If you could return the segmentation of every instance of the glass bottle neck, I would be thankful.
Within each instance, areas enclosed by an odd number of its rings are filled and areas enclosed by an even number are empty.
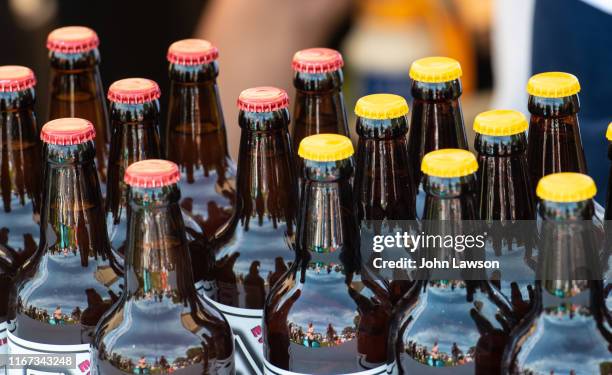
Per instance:
[[[154,101],[136,105],[111,103],[111,120],[112,128],[111,147],[109,157],[107,195],[107,211],[111,211],[116,215],[120,206],[124,206],[126,202],[125,192],[127,188],[123,181],[123,175],[128,166],[134,162],[146,159],[161,158],[158,118],[159,114],[159,101]]]
[[[288,116],[288,110],[262,113],[248,112],[240,112],[239,121],[242,130],[238,163],[237,182],[237,192],[238,216],[244,218],[257,217],[261,218],[265,216],[273,219],[293,219],[295,215],[295,200],[297,192],[290,137],[287,130]]]
[[[294,110],[294,119],[292,129],[292,135],[294,142],[294,152],[297,150],[302,139],[310,135],[324,133],[334,133],[348,136],[349,132],[342,89],[343,79],[342,70],[333,72],[314,74],[296,72],[294,76],[294,84],[296,91]]]
[[[504,157],[509,156],[524,156],[527,149],[527,139],[525,133],[520,133],[509,136],[495,136],[476,134],[474,146],[480,156]]]
[[[424,176],[424,189],[426,193],[426,198],[424,212],[422,216],[424,220],[475,220],[477,210],[475,193],[476,191],[476,182],[475,175],[468,175],[468,176],[456,178],[445,178],[429,176]]]
[[[183,222],[179,205],[180,192],[176,184],[160,188],[130,188],[130,198],[128,221],[128,234],[126,269],[126,289],[128,298],[145,299],[160,299],[167,298],[176,303],[182,303],[188,298],[194,295],[195,290]]]
[[[358,216],[360,220],[412,220],[416,218],[415,205],[416,191],[409,156],[406,135],[408,129],[406,117],[385,120],[376,120],[361,118],[357,118],[357,132],[359,136],[356,158],[356,172],[354,182],[355,197],[358,202]]]
[[[538,261],[538,276],[544,289],[551,295],[563,299],[572,297],[585,292],[589,300],[589,305],[601,302],[602,298],[601,282],[602,276],[601,264],[606,262],[602,262],[600,258],[601,238],[601,229],[593,222],[594,212],[594,202],[591,199],[577,202],[560,202],[540,201],[539,212],[543,220],[542,225]]]
[[[2,196],[3,208],[6,213],[17,207],[11,207],[13,196],[17,195],[21,206],[28,200],[32,200],[35,215],[40,213],[40,195],[41,187],[40,175],[42,171],[41,162],[41,148],[36,121],[33,109],[34,99],[34,90],[25,90],[20,92],[0,93],[0,191]]]
[[[528,99],[528,109],[532,116],[553,117],[575,116],[580,110],[580,104],[578,96],[574,95],[566,97],[556,98],[547,98],[530,95]]]
[[[335,162],[320,162],[308,160],[304,160],[304,168],[305,178],[302,186],[300,212],[298,218],[296,243],[298,262],[307,263],[313,261],[321,261],[325,263],[342,263],[348,273],[359,269],[359,231],[355,213],[355,204],[352,194],[352,189],[349,182],[353,172],[353,160],[349,158]]]
[[[51,51],[49,54],[50,65],[56,72],[61,73],[61,72],[73,74],[78,71],[89,70],[96,69],[100,62],[100,55],[98,49],[94,49],[89,51],[81,53],[64,53]]]
[[[70,146],[63,146],[46,144],[43,151],[46,161],[44,175],[43,208],[41,216],[41,239],[40,243],[44,253],[58,254],[71,252],[80,253],[83,259],[93,256],[99,256],[106,259],[110,253],[110,245],[108,241],[104,219],[100,187],[94,162],[95,152],[93,142],[84,143]]]

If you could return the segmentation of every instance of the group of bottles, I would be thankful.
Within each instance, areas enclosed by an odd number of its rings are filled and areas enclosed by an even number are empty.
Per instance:
[[[382,278],[360,256],[360,226],[370,221],[436,220],[534,221],[538,212],[543,221],[594,220],[595,187],[587,172],[577,121],[579,84],[575,76],[564,73],[539,73],[528,82],[530,123],[519,112],[495,110],[480,114],[474,121],[476,157],[469,152],[460,103],[462,67],[452,58],[431,57],[415,61],[410,70],[413,100],[410,124],[408,102],[392,94],[367,95],[356,103],[358,144],[356,153],[350,140],[342,91],[342,56],[334,50],[315,48],[296,52],[293,63],[296,97],[290,131],[288,93],[272,86],[247,89],[238,98],[241,137],[237,168],[228,155],[224,121],[217,89],[218,50],[207,41],[193,39],[176,42],[169,47],[170,102],[166,126],[159,127],[159,86],[148,79],[131,78],[113,82],[108,91],[108,117],[99,72],[98,37],[85,27],[65,27],[50,33],[47,44],[52,68],[50,120],[39,130],[33,110],[35,77],[25,67],[0,66],[0,185],[4,206],[0,242],[0,306],[11,354],[53,353],[74,354],[77,361],[61,370],[41,364],[24,369],[9,369],[9,374],[153,374],[158,373],[243,374],[490,374],[597,373],[612,361],[611,315],[605,306],[603,281],[508,283],[484,276],[482,281]],[[552,262],[564,241],[547,237],[537,262]],[[525,256],[529,249],[492,246],[486,257]]]

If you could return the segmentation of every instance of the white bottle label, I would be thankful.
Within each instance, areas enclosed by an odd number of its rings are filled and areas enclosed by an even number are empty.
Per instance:
[[[197,282],[196,287],[199,294],[214,306],[221,311],[227,320],[234,334],[236,347],[235,356],[236,374],[241,375],[263,375],[263,337],[262,322],[263,310],[238,308],[221,304],[208,297],[203,282]]]
[[[20,366],[22,368],[9,368],[6,373],[10,375],[89,375],[91,366],[91,347],[89,344],[67,345],[57,345],[37,343],[21,339],[13,335],[10,331],[6,331],[8,339],[8,353],[11,355],[42,355],[46,356],[63,355],[74,355],[76,360],[72,365],[59,367],[48,367],[28,365]]]
[[[284,370],[277,367],[270,363],[266,360],[264,360],[265,367],[264,372],[265,375],[311,375],[304,373],[300,373]],[[378,367],[364,371],[354,372],[343,374],[336,374],[339,375],[379,375],[386,374],[386,367],[387,366],[383,365]]]

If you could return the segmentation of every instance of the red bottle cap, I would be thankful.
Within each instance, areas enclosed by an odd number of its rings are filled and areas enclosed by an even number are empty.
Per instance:
[[[177,183],[180,179],[180,173],[177,164],[167,160],[155,159],[148,159],[131,164],[126,170],[124,176],[124,182],[130,186],[144,188],[156,188],[166,186]]]
[[[218,57],[218,49],[208,41],[200,39],[185,39],[173,43],[169,48],[167,54],[167,60],[171,63],[182,65],[197,65],[206,64],[217,59]]]
[[[44,143],[59,145],[72,145],[84,143],[93,140],[96,134],[93,124],[87,120],[79,118],[61,118],[47,122],[43,127],[41,131],[41,139]]]
[[[140,104],[146,102],[153,101],[159,98],[161,93],[158,84],[152,80],[141,78],[127,78],[115,82],[109,87],[108,96],[109,101],[126,104]]]
[[[343,67],[343,59],[341,54],[336,50],[325,48],[309,48],[311,49],[306,49],[296,52],[293,57],[292,66],[294,71],[305,73],[324,73],[338,70]]]
[[[250,88],[245,90],[240,93],[237,104],[240,110],[250,112],[270,112],[289,107],[289,99],[287,93],[281,89],[273,87],[257,87],[255,88]]]
[[[24,66],[10,65],[0,66],[0,92],[12,92],[24,90],[33,87],[36,83],[36,79],[32,70]]]
[[[54,30],[47,36],[47,48],[52,51],[63,53],[80,53],[89,51],[98,47],[99,43],[99,38],[95,31],[87,27],[79,26],[69,26],[67,27],[62,27]]]

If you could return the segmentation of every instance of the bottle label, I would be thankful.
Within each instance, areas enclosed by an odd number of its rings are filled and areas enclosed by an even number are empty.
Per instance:
[[[214,306],[221,311],[227,320],[234,334],[236,350],[235,353],[236,374],[241,375],[263,375],[263,335],[262,324],[263,310],[238,308],[231,306],[221,304],[213,300],[207,295],[211,291],[207,290],[206,283],[200,282],[196,283],[196,288],[199,294]]]
[[[265,367],[264,372],[265,375],[309,375],[309,374],[294,372],[281,369],[268,362],[267,360],[264,360]],[[337,375],[379,375],[386,374],[386,365],[381,366],[367,370],[342,374]]]
[[[44,358],[45,365],[41,365],[41,361],[24,361],[11,367],[7,371],[7,375],[89,375],[91,366],[91,346],[88,344],[66,345],[57,345],[37,343],[21,339],[13,335],[10,331],[6,331],[8,339],[8,352],[12,358],[27,358],[28,355],[37,355],[31,358]],[[65,361],[60,365],[57,364]]]

